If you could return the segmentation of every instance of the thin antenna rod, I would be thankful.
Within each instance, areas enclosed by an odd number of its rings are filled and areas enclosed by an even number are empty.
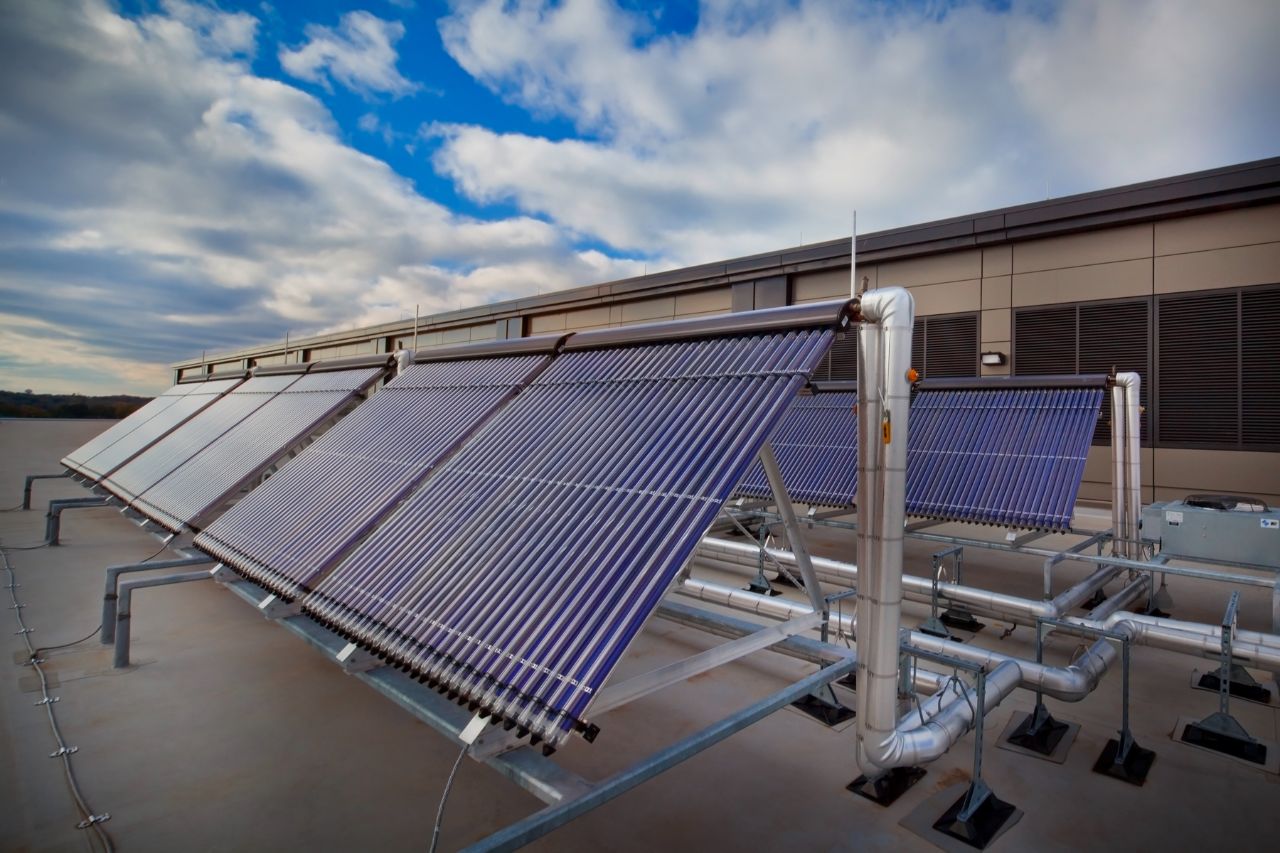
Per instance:
[[[419,304],[415,304],[413,335],[413,351],[416,352],[418,348],[419,313]]]
[[[852,214],[851,260],[850,285],[850,297],[859,295],[858,289],[857,266],[857,224],[856,226],[857,213],[855,208]]]
[[[289,364],[289,337],[290,333],[287,329],[286,334],[284,352],[284,363]]]

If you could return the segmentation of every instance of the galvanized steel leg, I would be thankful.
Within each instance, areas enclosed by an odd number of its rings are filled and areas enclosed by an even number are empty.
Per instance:
[[[784,707],[799,698],[855,670],[856,658],[846,658],[832,664],[753,705],[651,756],[639,763],[597,784],[586,794],[561,804],[544,809],[491,835],[466,849],[474,853],[478,851],[511,851],[526,845],[690,758]]]
[[[130,643],[131,596],[134,590],[144,588],[211,579],[213,575],[211,571],[183,573],[123,582],[119,586],[116,617],[115,627],[113,668],[120,669],[129,667]]]
[[[806,546],[778,464],[770,443],[766,442],[758,453],[776,502],[791,549],[794,554],[814,612],[822,612],[824,604],[821,590]]]
[[[60,527],[61,515],[63,511],[69,509],[105,506],[108,502],[109,498],[97,496],[82,498],[51,500],[46,516],[45,544],[57,547],[60,543]]]
[[[132,564],[124,564],[107,567],[103,603],[100,638],[101,644],[108,645],[114,643],[116,631],[118,594],[117,589],[119,576],[126,573],[179,568],[209,563],[213,562],[212,558],[202,556]]]
[[[65,478],[71,476],[68,470],[58,474],[46,474],[26,475],[24,482],[23,497],[21,507],[24,511],[30,509],[32,486],[34,480],[41,479],[50,479]]]

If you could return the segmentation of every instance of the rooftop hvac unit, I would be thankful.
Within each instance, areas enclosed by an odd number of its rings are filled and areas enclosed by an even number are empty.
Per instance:
[[[1258,565],[1280,569],[1280,509],[1269,508],[1261,499],[1227,495],[1191,495],[1182,500],[1153,504],[1143,509],[1142,530],[1143,538],[1160,540],[1162,553],[1212,562],[1221,561]]]

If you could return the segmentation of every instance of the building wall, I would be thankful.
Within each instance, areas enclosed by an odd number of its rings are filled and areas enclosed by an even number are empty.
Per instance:
[[[1020,239],[905,258],[859,263],[856,276],[869,287],[905,286],[913,293],[919,316],[974,313],[979,317],[980,350],[1005,353],[1006,364],[982,369],[985,375],[1009,374],[1013,352],[1013,316],[1019,308],[1280,283],[1280,203],[1276,203],[1109,226],[1041,238]],[[788,264],[754,263],[760,269],[734,272],[730,261],[705,278],[635,294],[616,284],[584,289],[572,299],[545,298],[545,303],[502,313],[503,305],[490,308],[491,316],[441,327],[427,318],[418,337],[419,348],[505,336],[512,327],[528,335],[560,333],[729,312],[754,281],[758,304],[762,287],[774,294],[779,276],[784,276],[788,302],[799,303],[850,296],[851,279],[846,247],[843,258]],[[1280,452],[1143,447],[1144,501],[1170,499],[1197,491],[1233,492],[1259,496],[1280,506]],[[410,346],[413,334],[380,328],[346,333],[344,339],[318,342],[290,353],[290,360],[329,358]],[[1106,502],[1110,493],[1110,447],[1094,446],[1089,453],[1081,498]],[[283,354],[244,354],[212,363],[215,372],[283,359]],[[185,365],[183,376],[200,369]]]

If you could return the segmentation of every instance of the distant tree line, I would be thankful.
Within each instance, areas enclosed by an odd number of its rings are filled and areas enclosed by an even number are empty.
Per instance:
[[[123,395],[103,396],[88,396],[76,394],[35,394],[30,389],[21,392],[0,390],[0,417],[41,418],[98,418],[117,419],[125,417],[148,402],[150,398]]]

